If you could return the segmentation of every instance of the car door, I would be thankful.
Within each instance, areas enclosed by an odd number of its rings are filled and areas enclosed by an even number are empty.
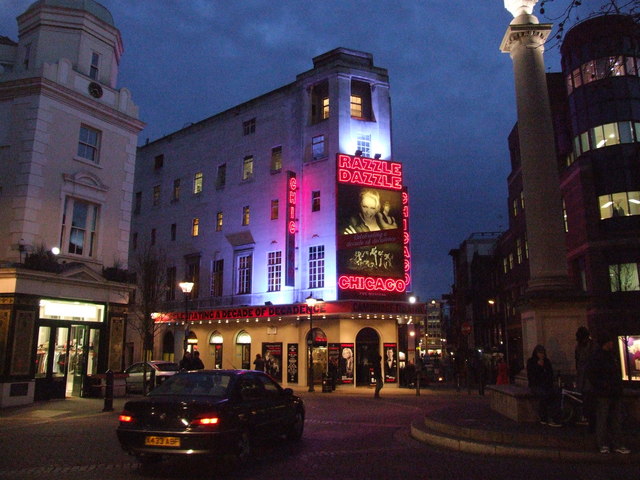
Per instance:
[[[242,423],[254,434],[261,437],[270,434],[268,420],[266,413],[267,408],[265,394],[265,390],[261,382],[257,379],[253,373],[244,373],[238,380],[236,387],[237,414]]]
[[[283,433],[286,426],[292,422],[294,411],[291,404],[291,398],[286,396],[283,392],[282,388],[272,379],[268,375],[262,374],[256,374],[256,379],[261,383],[264,390],[265,399],[264,404],[265,429],[272,435]]]
[[[126,379],[127,390],[133,392],[141,392],[143,389],[143,363],[137,363],[132,365],[124,372],[128,374],[128,376]]]

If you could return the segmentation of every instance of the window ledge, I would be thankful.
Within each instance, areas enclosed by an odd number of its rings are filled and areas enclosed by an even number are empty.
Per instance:
[[[74,155],[73,160],[86,165],[101,169],[103,168],[100,164],[89,160],[82,157],[75,156]]]

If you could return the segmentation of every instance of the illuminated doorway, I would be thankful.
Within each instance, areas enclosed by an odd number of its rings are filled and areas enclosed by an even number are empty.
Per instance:
[[[377,332],[373,328],[367,327],[360,330],[356,337],[356,377],[355,381],[357,386],[367,386],[372,384],[372,370],[373,362],[380,353],[380,338]]]
[[[313,339],[313,348],[311,349],[313,356],[313,380],[314,384],[322,384],[322,380],[323,374],[327,373],[328,367],[328,359],[327,338],[325,333],[319,328],[315,328],[307,334],[306,342],[308,347],[311,343],[311,339]],[[309,361],[309,349],[307,355],[307,362]],[[309,364],[307,363],[307,372],[309,370]]]

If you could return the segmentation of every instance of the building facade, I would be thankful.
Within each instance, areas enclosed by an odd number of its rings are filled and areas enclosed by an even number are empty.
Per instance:
[[[109,11],[92,0],[36,0],[17,19],[19,30],[17,43],[5,37],[0,38],[0,229],[0,406],[6,406],[87,393],[87,376],[110,369],[121,370],[125,317],[130,289],[119,273],[127,267],[134,168],[138,133],[143,127],[128,89],[117,89],[118,67],[123,50],[122,40]]]
[[[396,364],[385,374],[389,383],[397,382],[399,355],[415,356],[415,344],[399,337],[399,332],[425,314],[424,304],[408,304],[406,294],[410,290],[409,199],[402,180],[402,164],[392,159],[389,85],[387,71],[374,65],[371,54],[340,48],[314,58],[313,69],[298,75],[294,82],[140,147],[135,176],[130,265],[138,263],[139,255],[152,249],[166,264],[166,294],[155,322],[164,326],[156,338],[154,356],[180,359],[184,347],[199,351],[207,368],[252,368],[256,353],[266,357],[270,373],[287,385],[308,384],[312,365],[315,384],[335,370],[341,383],[367,386],[371,380],[370,369],[374,356],[391,350]],[[185,279],[194,284],[186,299],[177,284]],[[132,358],[141,356],[134,338],[129,338]],[[310,297],[319,301],[313,308],[306,304]]]

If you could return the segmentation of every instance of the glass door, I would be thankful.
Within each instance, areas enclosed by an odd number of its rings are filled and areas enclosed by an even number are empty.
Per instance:
[[[85,326],[75,325],[71,327],[71,336],[68,351],[68,358],[66,388],[66,395],[81,396],[83,381],[87,365],[87,357],[85,353],[88,346],[88,341],[87,334],[89,329]]]

